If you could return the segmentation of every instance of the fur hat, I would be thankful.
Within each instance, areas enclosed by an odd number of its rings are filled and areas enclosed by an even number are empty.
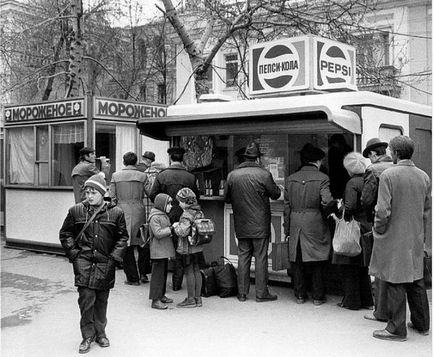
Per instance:
[[[103,197],[106,194],[107,190],[106,183],[104,177],[100,174],[96,174],[92,176],[85,182],[84,187],[91,187],[100,192]]]
[[[166,212],[166,208],[169,203],[172,202],[172,198],[168,195],[164,193],[159,193],[155,198],[154,203],[154,207],[164,212]]]
[[[387,142],[383,142],[378,138],[373,138],[367,141],[366,147],[363,151],[363,156],[366,158],[368,158],[371,151],[380,146],[385,146],[383,147],[387,148],[388,144]]]
[[[244,157],[249,158],[256,158],[262,156],[262,154],[259,149],[258,145],[254,142],[251,142],[253,143],[248,144],[243,155]]]
[[[146,151],[142,156],[144,158],[146,158],[152,161],[153,163],[155,160],[155,155],[154,153],[150,151]]]
[[[325,156],[325,155],[324,151],[310,143],[306,143],[300,151],[300,157],[303,164],[306,164],[310,162],[314,162],[320,160],[322,160]]]
[[[177,192],[176,199],[180,202],[182,202],[192,205],[197,203],[197,199],[195,194],[190,188],[184,187]]]
[[[362,174],[366,171],[367,164],[366,160],[362,154],[355,152],[351,152],[344,157],[343,164],[345,168],[351,176],[355,175],[356,174]]]

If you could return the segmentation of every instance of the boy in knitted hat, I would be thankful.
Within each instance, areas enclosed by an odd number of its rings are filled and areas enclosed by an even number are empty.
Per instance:
[[[202,280],[199,267],[200,260],[202,256],[202,246],[192,246],[188,240],[188,236],[192,234],[192,224],[195,219],[204,218],[203,212],[197,202],[196,195],[191,189],[186,187],[179,190],[176,196],[180,206],[184,210],[179,221],[173,224],[173,231],[178,237],[178,244],[176,252],[180,254],[182,258],[182,262],[187,282],[187,290],[188,296],[181,302],[176,306],[182,308],[198,307],[202,306],[201,292],[202,284]]]
[[[78,289],[79,297],[78,302],[81,314],[80,325],[83,340],[79,347],[79,353],[86,353],[90,351],[91,344],[94,340],[102,347],[109,347],[110,343],[106,336],[105,329],[107,322],[106,314],[109,292],[114,286],[116,261],[121,263],[128,239],[125,219],[122,209],[104,201],[104,196],[107,191],[104,178],[97,174],[90,177],[84,184],[86,199],[70,208],[59,233],[59,238],[66,255],[72,264],[75,277],[75,285]]]
[[[165,296],[166,290],[166,285],[168,269],[168,259],[176,256],[172,240],[172,228],[168,214],[172,207],[172,199],[168,194],[161,193],[155,197],[154,206],[151,210],[149,218],[150,232],[150,252],[152,263],[152,274],[150,286],[149,297],[152,301],[151,308],[163,310],[168,308],[167,303],[172,303],[173,300]]]

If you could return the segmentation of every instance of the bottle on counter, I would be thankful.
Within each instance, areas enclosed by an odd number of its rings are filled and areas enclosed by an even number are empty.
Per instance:
[[[219,191],[219,196],[223,197],[224,195],[224,190],[225,180],[221,179],[223,180],[220,180]]]
[[[207,180],[205,181],[206,183],[205,189],[206,191],[206,196],[212,196],[212,187],[211,180]]]
[[[198,190],[199,194],[202,194],[202,189],[201,191],[200,183],[199,179],[196,179],[196,186]]]

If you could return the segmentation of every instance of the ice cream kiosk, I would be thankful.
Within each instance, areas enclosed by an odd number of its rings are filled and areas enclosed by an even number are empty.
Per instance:
[[[72,187],[71,171],[78,162],[80,148],[87,146],[95,147],[97,159],[96,163],[97,167],[107,166],[106,180],[109,184],[112,172],[123,168],[122,157],[125,152],[133,150],[140,158],[145,146],[144,137],[140,137],[135,124],[138,119],[145,117],[153,118],[166,117],[166,105],[125,101],[111,98],[93,97],[77,97],[58,101],[6,106],[4,111],[5,125],[5,226],[6,246],[10,247],[52,252],[63,252],[58,237],[58,233],[69,208],[75,203]],[[166,147],[161,153],[155,152],[167,160]]]
[[[253,45],[250,49],[250,71],[249,80],[250,100],[219,102],[208,102],[211,95],[205,96],[202,102],[197,104],[168,106],[166,117],[156,119],[142,118],[136,122],[141,134],[155,139],[169,141],[171,146],[178,145],[186,149],[185,162],[188,169],[195,174],[202,193],[200,203],[206,215],[214,219],[217,225],[217,232],[213,240],[204,250],[206,261],[212,261],[223,254],[237,265],[237,250],[231,205],[224,203],[221,189],[229,172],[241,162],[246,145],[253,141],[258,143],[263,154],[262,165],[272,173],[276,183],[283,185],[285,177],[296,171],[300,165],[299,151],[305,143],[309,142],[321,148],[327,153],[330,137],[334,134],[341,134],[352,149],[361,152],[370,138],[377,137],[387,142],[393,137],[401,134],[411,136],[417,144],[416,151],[413,158],[416,164],[431,176],[431,107],[426,106],[370,92],[357,91],[356,82],[355,51],[353,47],[330,40],[312,36],[304,36]],[[283,196],[272,203],[272,242],[284,240],[283,224]],[[287,280],[286,271],[272,275],[275,280]],[[427,244],[431,250],[431,239]],[[270,255],[270,274],[272,264]],[[324,163],[327,167],[327,158]]]

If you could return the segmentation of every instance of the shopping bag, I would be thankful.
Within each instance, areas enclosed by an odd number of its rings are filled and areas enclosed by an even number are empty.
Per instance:
[[[202,269],[200,271],[202,278],[202,286],[201,295],[205,297],[207,297],[212,296],[217,294],[217,290],[215,276],[214,270],[213,266],[208,268]]]
[[[237,275],[234,267],[230,261],[225,257],[220,257],[223,258],[223,262],[219,264],[213,266],[216,284],[217,290],[218,295],[223,298],[237,295],[238,290],[237,279]],[[224,259],[228,261],[227,263],[224,263]]]
[[[272,258],[272,270],[276,271],[288,269],[290,268],[289,253],[289,244],[286,238],[285,241],[281,242],[273,242],[272,245],[271,260]]]
[[[353,219],[346,221],[342,218],[336,221],[336,225],[332,244],[334,252],[339,255],[350,256],[350,257],[359,255],[361,253],[360,238],[360,223]]]

